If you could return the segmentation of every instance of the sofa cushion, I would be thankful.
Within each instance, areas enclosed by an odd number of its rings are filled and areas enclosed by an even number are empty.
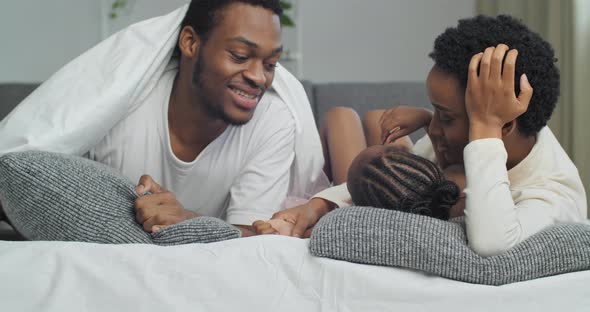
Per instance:
[[[340,208],[323,217],[313,229],[310,244],[311,253],[316,256],[325,257],[359,263],[415,269],[447,278],[471,283],[497,285],[519,282],[547,276],[590,269],[590,224],[561,224],[550,227],[530,237],[502,254],[486,257],[480,256],[470,249],[468,245],[463,223],[445,221],[425,216],[390,210],[366,207]]]
[[[0,241],[19,241],[24,239],[24,238],[14,231],[14,229],[7,223],[3,221],[0,221]]]
[[[122,243],[141,243],[165,245],[173,245],[185,243],[204,243],[240,237],[240,230],[220,220],[208,217],[195,218],[166,228],[152,236],[143,230],[142,226],[135,221],[134,200],[138,197],[134,189],[136,185],[105,165],[79,157],[55,153],[31,151],[27,152],[10,153],[0,157],[0,197],[5,212],[14,227],[26,238],[32,240],[45,240],[74,241],[117,244]]]

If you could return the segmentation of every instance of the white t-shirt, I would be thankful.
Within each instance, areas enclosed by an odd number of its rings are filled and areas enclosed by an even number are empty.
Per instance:
[[[546,227],[557,223],[576,222],[584,222],[587,217],[587,201],[585,191],[577,169],[547,126],[538,133],[536,143],[530,153],[516,167],[506,170],[507,153],[501,139],[482,139],[471,142],[464,148],[464,165],[466,172],[466,195],[465,220],[470,247],[479,254],[485,256],[498,254],[503,252]],[[314,196],[328,200],[341,207],[351,205],[352,201],[344,183],[319,193]],[[433,160],[434,152],[430,139],[426,136],[417,142],[413,150],[415,154]]]
[[[228,126],[226,130],[203,150],[193,162],[180,161],[172,152],[168,124],[168,104],[177,68],[165,71],[154,89],[147,98],[112,129],[104,139],[89,152],[90,158],[113,167],[133,181],[138,181],[142,175],[148,174],[164,187],[173,192],[186,209],[200,214],[221,218],[232,224],[249,225],[254,221],[261,219],[268,219],[280,209],[289,189],[290,170],[294,155],[294,145],[295,125],[292,115],[285,104],[274,91],[268,90],[259,103],[251,120],[246,124],[239,126]]]

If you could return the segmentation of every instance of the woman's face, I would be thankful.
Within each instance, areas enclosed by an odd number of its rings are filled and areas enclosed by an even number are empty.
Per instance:
[[[468,143],[469,122],[465,106],[465,102],[464,91],[455,77],[443,71],[435,65],[431,70],[426,81],[428,95],[434,108],[434,115],[428,129],[428,133],[432,141],[436,156],[440,166],[445,169],[448,165],[463,164],[463,149]]]

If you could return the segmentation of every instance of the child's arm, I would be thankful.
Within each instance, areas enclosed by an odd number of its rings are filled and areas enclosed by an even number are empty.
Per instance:
[[[433,113],[429,109],[407,106],[399,106],[386,110],[380,118],[381,136],[381,142],[384,144],[392,144],[406,141],[408,140],[407,136],[421,128],[427,128],[432,119]]]

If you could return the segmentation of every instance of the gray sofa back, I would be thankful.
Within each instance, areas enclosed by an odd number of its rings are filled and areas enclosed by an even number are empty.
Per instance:
[[[0,84],[0,121],[13,110],[12,109],[34,90],[39,86],[39,84],[33,83],[29,84],[15,83],[9,84]]]
[[[426,91],[425,84],[421,82],[396,82],[374,83],[328,83],[312,84],[304,82],[304,86],[308,94],[318,126],[327,111],[336,106],[345,106],[355,109],[361,118],[370,110],[384,109],[400,105],[405,105],[429,108],[430,104]],[[415,140],[426,133],[421,130],[410,136]]]

